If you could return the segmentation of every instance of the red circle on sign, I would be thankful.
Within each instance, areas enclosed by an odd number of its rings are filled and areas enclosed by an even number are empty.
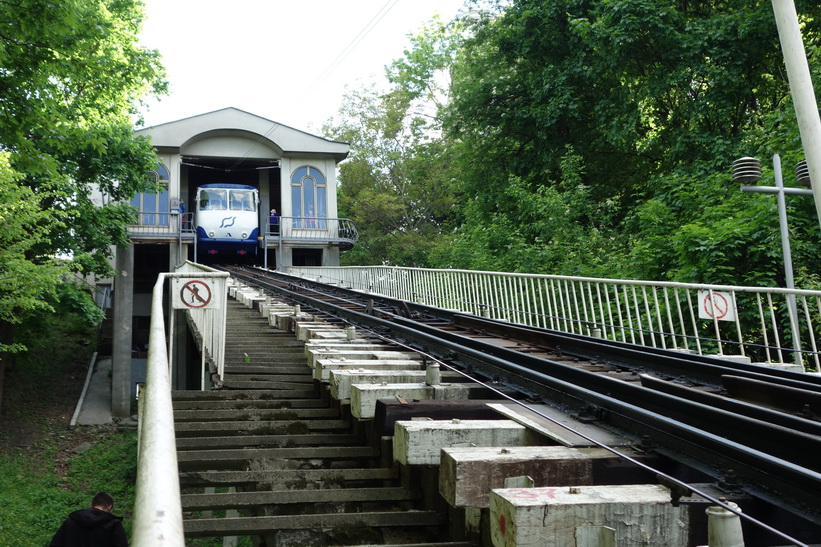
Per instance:
[[[202,308],[208,305],[212,299],[211,290],[208,284],[199,280],[193,280],[184,284],[180,291],[180,299],[185,306],[192,308]]]
[[[709,316],[718,319],[723,319],[729,311],[729,303],[723,295],[718,293],[708,294],[704,296],[703,306],[704,304],[704,312]]]
[[[506,520],[504,515],[500,515],[499,520],[499,529],[501,533],[501,534],[505,534],[506,528]]]

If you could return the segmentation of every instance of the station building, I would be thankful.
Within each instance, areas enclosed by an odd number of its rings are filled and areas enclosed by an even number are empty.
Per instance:
[[[152,174],[163,188],[159,193],[146,193],[135,195],[132,203],[138,210],[138,222],[129,228],[130,245],[117,248],[115,262],[116,278],[98,282],[98,298],[113,302],[115,338],[112,350],[114,373],[127,374],[125,368],[132,357],[140,359],[147,348],[152,289],[159,273],[173,271],[176,266],[185,261],[220,263],[251,263],[278,270],[291,265],[339,265],[340,252],[351,247],[357,239],[356,229],[349,220],[338,218],[336,167],[349,154],[349,144],[325,139],[235,108],[220,110],[137,130],[135,134],[149,138],[157,153],[157,168]],[[244,184],[259,189],[259,244],[252,256],[204,256],[197,247],[194,213],[197,190],[201,185],[214,183]],[[278,212],[274,227],[270,216],[272,209]],[[116,408],[118,396],[112,397]]]

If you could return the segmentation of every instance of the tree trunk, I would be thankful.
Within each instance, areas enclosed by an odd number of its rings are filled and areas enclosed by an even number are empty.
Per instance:
[[[3,412],[3,402],[5,371],[14,364],[14,354],[10,352],[0,352],[0,416]],[[0,342],[4,345],[10,345],[14,343],[16,329],[16,325],[12,323],[4,321],[0,321]]]

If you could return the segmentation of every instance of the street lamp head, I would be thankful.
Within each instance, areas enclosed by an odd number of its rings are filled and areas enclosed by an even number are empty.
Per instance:
[[[753,184],[759,181],[762,176],[761,161],[752,157],[743,157],[733,162],[733,180],[738,183],[743,184]]]
[[[811,186],[810,174],[806,160],[802,160],[796,164],[796,180],[798,185],[806,188],[810,188]]]

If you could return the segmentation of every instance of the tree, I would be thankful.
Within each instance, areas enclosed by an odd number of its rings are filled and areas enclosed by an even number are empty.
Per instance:
[[[763,204],[743,213],[737,190],[728,188],[730,161],[755,149],[765,151],[765,144],[780,127],[794,124],[771,5],[769,1],[612,0],[604,3],[575,0],[518,0],[474,20],[472,34],[457,56],[451,102],[445,121],[446,137],[454,142],[461,192],[474,197],[459,236],[468,245],[487,219],[507,218],[514,232],[522,236],[509,252],[545,257],[538,271],[553,272],[586,269],[588,274],[694,279],[697,270],[707,277],[697,281],[729,281],[741,283],[774,268],[772,252],[749,252],[766,247],[772,240],[769,230],[739,230],[746,222],[764,222]],[[573,222],[596,244],[605,240],[606,259],[578,262],[584,254],[585,237],[576,237],[573,252],[550,253],[543,238],[527,237],[528,227],[516,221],[526,200],[549,195],[545,187],[563,196],[571,189],[562,164],[569,145],[583,167],[581,183],[588,189]],[[804,40],[817,44],[821,7],[802,1]],[[696,269],[705,236],[716,237],[712,261],[730,244],[721,268]],[[733,270],[729,267],[740,254],[747,259],[747,266]],[[523,191],[508,191],[513,183]]]
[[[351,142],[351,157],[340,166],[339,206],[342,214],[353,219],[360,234],[360,244],[344,256],[347,261],[355,263],[386,263],[427,266],[429,250],[447,230],[454,209],[453,176],[447,150],[448,144],[441,139],[440,110],[447,102],[447,74],[443,71],[450,63],[454,45],[454,32],[436,19],[411,39],[412,47],[386,70],[388,85],[385,91],[376,91],[376,86],[348,92],[338,120],[331,120],[325,130],[335,138]]]
[[[157,52],[140,46],[137,39],[144,11],[139,0],[66,0],[59,2],[21,1],[0,3],[0,20],[11,22],[0,29],[0,149],[3,153],[2,176],[3,198],[0,203],[4,215],[10,215],[15,237],[2,239],[4,257],[2,274],[4,283],[0,289],[0,320],[4,334],[2,349],[20,351],[25,346],[13,340],[13,324],[20,321],[26,310],[46,307],[61,274],[69,272],[110,274],[108,260],[113,245],[127,243],[127,226],[134,218],[128,202],[135,192],[153,188],[146,175],[157,160],[149,142],[134,137],[133,126],[139,101],[149,93],[163,93],[166,85]],[[10,358],[6,352],[1,366]]]

